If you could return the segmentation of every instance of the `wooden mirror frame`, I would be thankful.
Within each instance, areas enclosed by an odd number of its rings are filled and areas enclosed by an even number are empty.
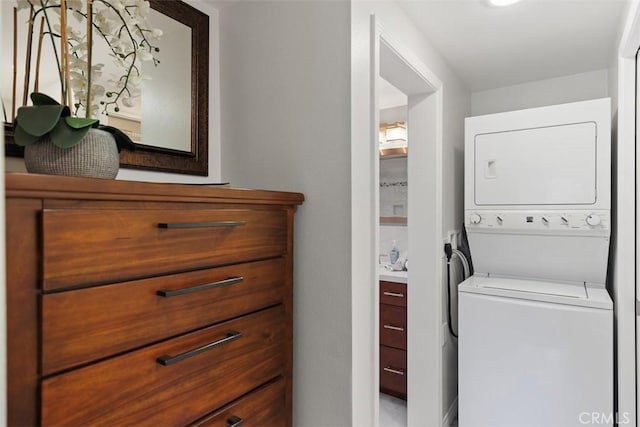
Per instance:
[[[123,150],[120,154],[120,166],[124,168],[140,169],[185,174],[208,176],[208,118],[209,90],[208,86],[209,74],[209,16],[180,0],[149,0],[151,8],[189,27],[192,31],[191,48],[191,146],[190,152],[169,149],[140,144],[136,144],[137,149],[133,151]],[[13,123],[4,123],[5,141],[5,155],[13,157],[24,157],[24,148],[13,143]]]

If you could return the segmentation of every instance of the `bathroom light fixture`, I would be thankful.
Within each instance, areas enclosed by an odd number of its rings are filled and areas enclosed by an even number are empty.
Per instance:
[[[394,155],[401,155],[407,153],[407,129],[406,122],[401,121],[390,123],[385,123],[380,125],[379,142],[379,148],[381,156]]]
[[[396,122],[386,126],[386,143],[395,142],[402,142],[406,143],[407,139],[407,133],[406,122]]]
[[[492,6],[500,7],[512,5],[522,0],[488,0],[488,3]]]
[[[380,125],[380,129],[379,140],[380,144],[399,143],[407,144],[407,131],[406,122],[402,121],[398,121],[391,123],[385,123]]]

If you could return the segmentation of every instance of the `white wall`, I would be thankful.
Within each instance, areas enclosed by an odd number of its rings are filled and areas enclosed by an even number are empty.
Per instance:
[[[392,216],[406,217],[408,213],[407,198],[408,178],[407,157],[380,159],[380,171],[379,175],[380,181],[380,216],[385,217],[394,217]]]
[[[176,76],[191,76],[191,50],[184,47],[191,45],[192,32],[187,26],[163,14],[152,9],[150,15],[150,21],[153,28],[161,28],[164,36],[157,42],[159,49],[158,57],[161,62],[157,67],[150,62],[142,62],[141,67],[142,74],[149,79],[142,80],[141,89],[142,95],[139,99],[138,114],[141,119],[141,133],[142,141],[153,141],[155,146],[171,149],[176,149],[189,152],[191,148],[191,126],[176,126],[172,121],[181,121],[188,124],[191,119],[192,103],[191,80],[187,78],[176,78]],[[126,113],[125,109],[121,108],[120,113]]]
[[[408,178],[407,157],[400,157],[396,158],[380,159],[380,186],[379,191],[380,217],[390,217],[395,216],[406,217],[408,213],[407,198],[407,184]],[[404,225],[396,225],[386,224],[379,227],[379,261],[384,264],[390,262],[389,256],[394,240],[403,260],[407,257],[408,245],[408,227]],[[404,118],[393,118],[388,121],[406,120],[406,107],[398,107],[404,110]],[[382,115],[386,110],[380,110],[380,121],[383,122]]]
[[[444,81],[445,106],[444,117],[443,179],[443,231],[446,235],[450,231],[460,231],[462,226],[464,211],[464,118],[471,115],[470,106],[470,92],[452,76],[445,75],[441,77]],[[457,403],[457,384],[458,380],[457,357],[458,352],[456,339],[449,338],[443,349],[444,370],[443,411],[458,411],[451,406]],[[443,288],[443,323],[447,322],[446,299],[446,275],[441,284]],[[457,318],[457,310],[452,315]],[[441,261],[445,262],[444,254]],[[451,283],[455,283],[454,277]]]
[[[493,89],[471,93],[471,112],[473,116],[536,107],[600,98],[609,96],[609,69],[601,69],[577,74]]]
[[[347,426],[351,417],[351,272],[349,104],[349,4],[344,1],[318,1],[300,2],[278,1],[241,1],[220,9],[222,113],[222,177],[238,186],[297,191],[304,193],[306,201],[297,211],[295,224],[294,321],[294,425],[299,426]]]
[[[402,105],[404,106],[400,106],[388,108],[382,108],[379,113],[379,119],[380,123],[392,123],[398,121],[407,121],[407,105]]]
[[[369,63],[371,54],[370,41],[370,16],[374,13],[387,34],[391,35],[434,72],[443,83],[444,103],[444,147],[443,151],[444,187],[443,206],[444,230],[459,229],[462,222],[463,208],[463,119],[470,114],[470,94],[439,54],[416,28],[406,14],[393,2],[359,1],[352,3],[351,12],[352,29],[351,34],[351,70],[352,154],[351,159],[352,215],[353,221],[352,236],[352,271],[353,283],[352,298],[359,303],[353,307],[354,336],[353,370],[354,417],[351,425],[360,426],[373,426],[371,415],[374,409],[370,405],[372,361],[370,353],[373,340],[371,326],[373,315],[371,282],[375,279],[370,274],[374,260],[370,250],[373,243],[368,235],[375,225],[366,220],[372,207],[376,189],[372,187],[370,181],[374,171],[373,159],[369,158],[367,145],[371,139],[369,127],[370,83]],[[443,412],[447,411],[457,395],[457,349],[451,339],[443,351],[444,367]]]

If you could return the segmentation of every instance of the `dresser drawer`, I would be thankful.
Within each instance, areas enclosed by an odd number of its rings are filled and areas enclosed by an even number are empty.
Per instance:
[[[286,335],[285,314],[282,305],[265,310],[154,345],[63,374],[44,379],[42,383],[42,425],[83,425],[137,425],[185,425],[203,417],[214,408],[220,407],[280,375],[284,375]]]
[[[42,371],[45,375],[154,342],[281,302],[283,297],[286,273],[286,264],[283,257],[271,260],[249,263],[103,286],[49,294],[42,296]]]
[[[380,281],[380,302],[384,304],[394,305],[398,306],[407,307],[407,285],[401,283],[382,281]]]
[[[380,344],[401,349],[406,350],[407,346],[407,323],[406,308],[384,304],[380,304]]]
[[[380,389],[384,392],[402,398],[406,398],[407,390],[407,364],[406,351],[391,348],[384,346],[380,346]]]
[[[219,209],[215,210],[90,210],[76,209],[72,210],[44,210],[42,219],[43,241],[43,287],[44,291],[91,284],[106,283],[238,262],[261,259],[281,255],[286,252],[287,224],[286,212],[280,209],[264,210]]]
[[[281,378],[276,381],[268,384],[258,389],[230,404],[211,415],[193,424],[193,427],[230,427],[234,426],[251,427],[286,427],[285,398],[285,381]]]

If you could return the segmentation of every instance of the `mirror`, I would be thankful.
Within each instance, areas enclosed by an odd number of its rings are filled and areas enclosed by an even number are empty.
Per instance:
[[[149,0],[152,9],[149,19],[155,27],[162,29],[164,34],[159,43],[160,51],[158,58],[161,62],[158,67],[149,67],[142,72],[152,78],[143,83],[141,99],[137,111],[124,109],[117,113],[109,113],[108,123],[123,130],[136,142],[136,151],[123,150],[120,154],[120,167],[207,176],[208,172],[208,101],[209,53],[209,16],[179,0]],[[12,33],[6,34],[8,28],[13,28],[11,21],[13,2],[2,2],[2,7],[10,11],[3,13],[3,52],[11,52]],[[13,125],[4,122],[6,156],[22,157],[23,149],[13,143]],[[2,81],[11,81],[10,70],[3,70]],[[105,121],[104,116],[100,116],[101,123]],[[11,114],[9,105],[7,115]],[[8,91],[3,88],[3,95]]]

